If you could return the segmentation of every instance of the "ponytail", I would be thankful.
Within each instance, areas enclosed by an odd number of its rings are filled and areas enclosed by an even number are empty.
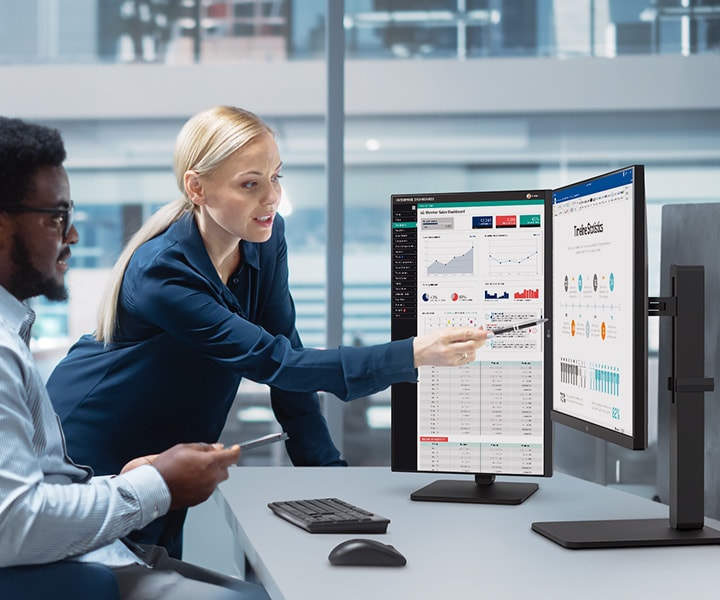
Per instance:
[[[132,237],[122,252],[111,273],[110,278],[102,296],[97,317],[96,340],[108,345],[112,342],[117,320],[117,311],[120,292],[125,272],[130,261],[136,250],[144,243],[156,237],[165,231],[186,213],[192,210],[192,204],[184,197],[166,205],[154,214],[150,218]]]

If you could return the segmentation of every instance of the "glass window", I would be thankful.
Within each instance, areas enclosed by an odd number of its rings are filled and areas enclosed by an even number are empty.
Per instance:
[[[522,108],[457,115],[440,106],[430,115],[399,111],[364,116],[349,109],[346,126],[343,322],[345,344],[367,345],[389,341],[390,271],[389,195],[406,191],[454,191],[556,186],[636,161],[647,165],[650,294],[658,293],[660,207],[665,203],[713,201],[720,161],[718,110],[593,111],[535,111],[531,95]],[[348,62],[372,59],[391,61],[431,59],[422,65],[511,57],[609,57],[624,54],[673,54],[716,53],[720,45],[720,7],[717,2],[690,3],[643,0],[528,0],[403,1],[346,0],[345,28]],[[286,61],[298,69],[324,57],[325,3],[309,0],[282,1],[118,0],[0,0],[0,75],[13,65],[50,63],[59,66],[59,78],[68,75],[62,64],[119,63],[175,65]],[[154,209],[178,196],[171,165],[174,139],[187,115],[159,116],[137,105],[137,115],[106,115],[55,122],[68,141],[68,168],[77,209],[75,221],[82,241],[73,249],[69,303],[51,304],[37,299],[36,346],[64,347],[94,327],[95,304],[123,242]],[[283,156],[291,289],[297,305],[298,328],[306,346],[326,344],[326,303],[327,211],[323,109],[296,111],[289,93],[286,107],[270,116]],[[389,394],[388,390],[344,407],[345,454],[354,465],[389,463]],[[228,421],[227,440],[233,442],[274,427],[265,387],[245,382]],[[651,349],[658,344],[651,319]],[[35,100],[38,89],[26,91]],[[368,90],[368,85],[347,88]],[[49,120],[55,107],[48,105]]]

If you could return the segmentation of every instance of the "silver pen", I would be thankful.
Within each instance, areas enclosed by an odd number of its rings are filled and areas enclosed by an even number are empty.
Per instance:
[[[494,329],[487,334],[487,338],[491,338],[499,335],[531,327],[545,322],[549,320],[548,318],[542,318],[518,323],[508,326]]]

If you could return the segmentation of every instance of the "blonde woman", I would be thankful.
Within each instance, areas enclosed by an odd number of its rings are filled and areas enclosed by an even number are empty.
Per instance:
[[[345,465],[329,435],[316,392],[323,389],[345,400],[370,395],[397,382],[416,381],[416,368],[422,365],[461,365],[474,360],[476,350],[484,343],[486,332],[472,328],[447,329],[428,335],[365,348],[304,349],[295,327],[295,309],[289,289],[284,222],[278,213],[282,161],[271,129],[253,113],[234,107],[218,106],[192,117],[181,130],[176,143],[174,170],[183,197],[160,210],[131,239],[115,267],[103,301],[95,334],[81,337],[49,378],[48,390],[65,429],[70,456],[101,474],[115,473],[133,457],[151,454],[186,440],[213,442],[219,438],[242,377],[269,385],[273,412],[287,435],[286,449],[294,465]],[[170,515],[137,535],[137,541],[165,545],[178,558],[184,513]]]

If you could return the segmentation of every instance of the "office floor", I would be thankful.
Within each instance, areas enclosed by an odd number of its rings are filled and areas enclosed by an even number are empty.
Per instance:
[[[231,532],[216,501],[212,497],[205,502],[189,510],[184,530],[184,536],[183,559],[191,563],[231,576],[239,576],[235,566],[234,547]]]

